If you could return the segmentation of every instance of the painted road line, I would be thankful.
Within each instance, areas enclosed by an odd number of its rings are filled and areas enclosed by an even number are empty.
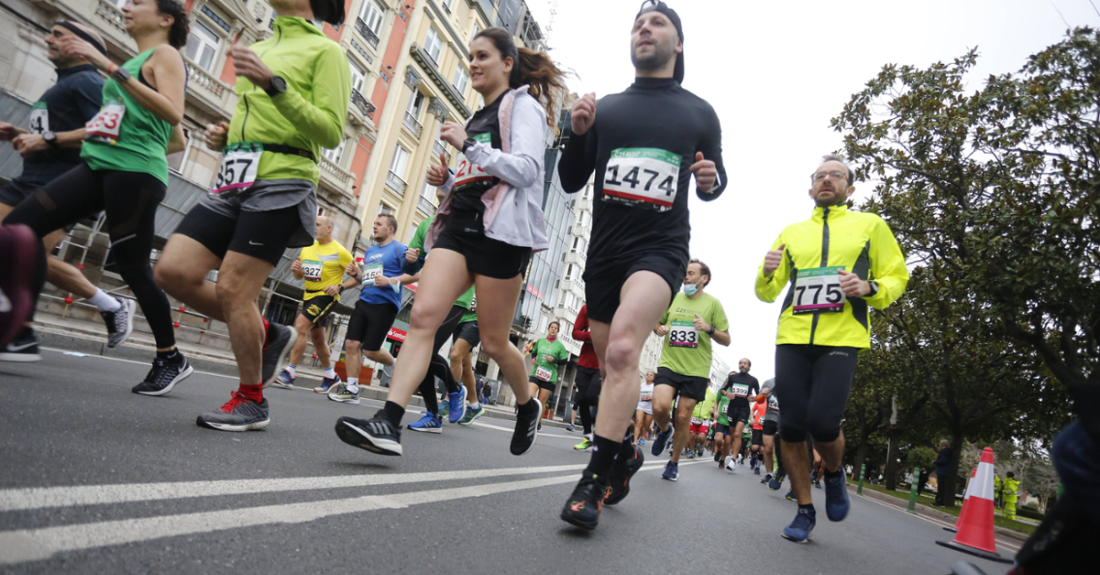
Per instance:
[[[954,527],[954,523],[950,523],[936,518],[929,517],[919,514],[915,514],[915,517],[931,523],[940,527]],[[872,498],[860,496],[860,498],[883,506],[891,509],[904,512],[906,508]],[[995,539],[998,546],[1008,549],[1014,552],[1018,552],[1022,546],[1007,543],[1002,538],[997,538],[995,533]],[[906,516],[914,516],[914,515],[906,512]]]

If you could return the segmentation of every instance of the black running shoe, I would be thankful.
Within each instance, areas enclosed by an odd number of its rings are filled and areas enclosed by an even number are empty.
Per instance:
[[[379,410],[371,419],[357,419],[344,416],[339,418],[335,426],[336,435],[345,443],[380,455],[399,456],[403,454],[402,447],[400,443],[400,431],[393,426],[383,410]]]
[[[287,357],[298,336],[297,332],[290,327],[271,322],[270,327],[275,331],[270,340],[263,348],[262,355],[262,371],[261,375],[264,389],[268,388],[274,381],[278,373],[279,367],[285,365]]]
[[[628,458],[624,461],[616,460],[611,473],[608,492],[604,502],[608,505],[615,505],[624,499],[630,491],[629,482],[633,475],[640,469],[644,462],[644,456],[641,450],[636,445],[633,449],[633,457]]]
[[[511,454],[518,456],[527,453],[534,445],[537,437],[539,424],[542,412],[542,405],[538,399],[532,398],[531,401],[535,402],[536,409],[526,416],[522,413],[517,412],[517,420],[510,447]]]
[[[0,361],[9,362],[37,362],[42,359],[38,347],[38,341],[31,329],[25,328],[19,335],[4,348],[0,348]]]
[[[560,516],[563,521],[584,529],[593,530],[597,527],[601,509],[608,490],[607,482],[600,479],[594,474],[585,472],[564,507]]]
[[[144,381],[131,388],[133,393],[154,396],[160,396],[171,392],[175,385],[193,373],[193,369],[185,357],[177,364],[170,363],[158,358],[153,361],[152,367]]]

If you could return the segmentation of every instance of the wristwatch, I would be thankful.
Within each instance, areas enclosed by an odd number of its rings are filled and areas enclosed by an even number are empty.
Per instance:
[[[716,330],[716,329],[712,324],[708,332],[708,335],[712,336],[715,334]]]
[[[269,88],[264,90],[270,97],[274,97],[287,91],[287,85],[285,80],[281,77],[276,75],[271,78]]]
[[[473,138],[467,138],[463,143],[461,150],[464,154],[469,148],[477,143]]]
[[[122,83],[132,78],[131,72],[120,66],[112,76],[113,79],[120,83]]]
[[[343,293],[344,290],[345,292],[345,286],[341,284],[339,287],[339,293]]]
[[[52,131],[46,131],[42,133],[43,139],[49,147],[54,148],[58,146],[57,135]]]
[[[868,284],[870,289],[870,293],[866,297],[874,296],[878,294],[879,288],[877,282],[873,281],[869,281]]]

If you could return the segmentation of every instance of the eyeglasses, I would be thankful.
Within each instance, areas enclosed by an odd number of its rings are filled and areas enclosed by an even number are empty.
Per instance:
[[[834,180],[847,180],[847,174],[839,171],[834,171],[832,172],[819,172],[811,175],[812,181],[817,182],[825,180],[827,178]]]

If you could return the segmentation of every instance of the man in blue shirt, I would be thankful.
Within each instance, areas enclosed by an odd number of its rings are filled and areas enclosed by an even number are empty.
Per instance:
[[[389,374],[394,362],[393,356],[382,346],[400,308],[401,302],[400,284],[411,282],[411,276],[401,273],[407,247],[394,239],[397,226],[396,218],[389,214],[381,214],[375,219],[372,230],[375,244],[367,250],[361,267],[354,262],[347,267],[347,274],[364,285],[348,324],[345,341],[345,360],[348,378],[346,383],[336,386],[327,396],[334,401],[358,404],[359,378],[361,367],[361,350],[370,360],[382,364]]]
[[[80,147],[83,140],[85,124],[97,114],[101,106],[103,79],[96,69],[82,57],[64,53],[60,48],[63,38],[78,37],[90,43],[102,53],[106,53],[105,43],[91,28],[72,22],[58,21],[44,40],[48,48],[47,57],[56,67],[58,76],[56,84],[47,90],[33,106],[27,128],[0,121],[0,141],[10,141],[23,159],[23,172],[0,189],[0,222],[18,205],[47,183],[80,164]],[[47,280],[54,285],[96,305],[107,323],[109,348],[124,342],[132,330],[134,301],[111,296],[91,284],[76,267],[55,258],[48,258]],[[36,338],[29,324],[4,348],[0,348],[0,361],[34,362],[40,360]],[[71,230],[71,228],[57,230],[42,239],[49,254]]]

